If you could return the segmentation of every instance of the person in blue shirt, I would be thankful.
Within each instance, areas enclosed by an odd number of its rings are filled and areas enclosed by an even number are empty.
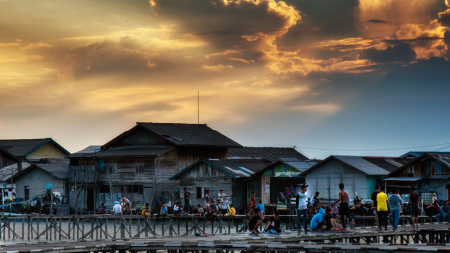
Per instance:
[[[448,202],[445,202],[443,206],[441,206],[440,213],[439,212],[436,216],[436,221],[441,224],[446,220],[447,220],[448,215],[450,207]]]
[[[401,199],[399,195],[397,193],[399,192],[395,189],[394,188],[391,192],[392,194],[389,198],[388,203],[390,207],[392,219],[393,229],[395,232],[398,228],[399,219],[400,215],[400,211]]]
[[[312,217],[310,225],[311,229],[312,230],[317,231],[321,231],[324,229],[326,229],[325,221],[324,221],[323,217],[325,214],[326,213],[324,209],[320,208],[318,213]]]
[[[262,200],[259,200],[259,204],[257,205],[256,205],[255,209],[258,209],[265,213],[265,207],[263,203],[262,205]]]
[[[160,211],[157,215],[157,221],[161,215],[163,217],[163,221],[164,223],[164,219],[168,214],[168,207],[167,209],[166,204],[164,201],[161,205],[161,207]]]

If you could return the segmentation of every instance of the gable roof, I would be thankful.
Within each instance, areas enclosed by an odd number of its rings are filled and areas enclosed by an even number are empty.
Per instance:
[[[230,148],[228,151],[228,155],[229,159],[265,159],[271,161],[272,163],[283,160],[287,161],[290,159],[297,159],[297,161],[301,161],[310,160],[306,156],[297,151],[295,148],[283,147],[244,147],[242,148]]]
[[[428,157],[440,163],[449,168],[450,168],[450,154],[442,154],[442,152],[438,152],[436,153],[425,153],[418,157],[412,159],[407,163],[393,171],[388,174],[391,175],[392,175],[401,170],[417,162],[418,161],[420,161],[427,157]]]
[[[317,161],[286,161],[288,162],[283,161],[279,161],[274,163],[273,163],[262,170],[254,174],[254,176],[263,174],[264,172],[274,168],[279,165],[284,164],[298,171],[300,173],[299,174],[310,168],[318,163]]]
[[[162,145],[131,145],[129,146],[117,147],[113,148],[103,149],[98,152],[92,153],[91,152],[91,156],[95,156],[101,158],[112,157],[135,156],[143,157],[152,156],[159,156],[164,154],[174,149],[174,146]]]
[[[401,157],[419,157],[426,153],[440,154],[445,155],[450,155],[450,153],[449,151],[445,152],[426,151],[410,151],[400,156]]]
[[[69,179],[68,174],[69,166],[67,165],[61,165],[41,164],[34,164],[17,173],[14,177],[15,178],[19,177],[24,174],[32,170],[37,168],[42,170],[54,177],[60,179]]]
[[[18,139],[0,140],[0,147],[17,157],[25,157],[31,154],[48,143],[52,143],[62,150],[65,154],[69,155],[70,153],[60,145],[51,138],[44,138],[42,139]]]
[[[180,176],[198,165],[198,164],[205,163],[218,170],[231,177],[235,179],[240,178],[248,178],[260,171],[269,165],[270,161],[265,160],[261,159],[241,160],[221,160],[211,159],[209,160],[200,160],[184,169],[175,175],[170,178],[170,180],[178,179]]]
[[[141,127],[161,137],[170,143],[176,146],[199,146],[222,147],[242,147],[241,145],[219,132],[210,128],[205,124],[191,124],[169,123],[159,123],[137,122],[137,126],[123,133],[104,145],[103,148],[107,148],[111,146],[111,144],[115,142],[139,127]]]
[[[0,168],[0,182],[10,181],[12,176],[14,176],[15,177],[18,172],[18,164],[16,163],[2,168]],[[31,166],[32,166],[32,164],[27,162],[22,162],[22,170],[23,170]]]
[[[10,153],[6,150],[0,147],[0,153],[3,153],[4,154],[11,159],[17,161],[21,160],[17,158],[17,157]]]
[[[404,160],[391,157],[374,157],[352,156],[333,155],[312,167],[301,173],[302,176],[319,167],[331,160],[336,160],[346,165],[367,175],[380,176],[386,175],[390,174],[390,171],[396,170],[395,167],[400,168],[405,161]]]

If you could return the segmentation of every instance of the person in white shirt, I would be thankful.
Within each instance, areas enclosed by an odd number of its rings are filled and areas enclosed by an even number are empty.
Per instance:
[[[224,204],[226,206],[228,206],[228,202],[229,201],[225,200],[225,197],[233,198],[231,196],[224,193],[223,190],[224,189],[220,189],[220,193],[218,195],[218,200]]]
[[[307,233],[308,214],[307,209],[307,195],[306,193],[308,185],[304,184],[302,185],[301,186],[301,190],[302,191],[298,192],[297,198],[298,196],[298,205],[297,218],[297,222],[298,232],[300,233],[302,229],[301,228],[301,218],[302,214],[304,215],[305,223],[304,225],[305,233]]]
[[[119,215],[118,214],[122,215],[122,207],[117,200],[116,202],[115,200],[115,205],[113,207],[113,211],[115,215]]]

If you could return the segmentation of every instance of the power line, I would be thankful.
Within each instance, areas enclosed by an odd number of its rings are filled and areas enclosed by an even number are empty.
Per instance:
[[[320,148],[306,147],[297,147],[295,148],[306,149],[320,150],[335,151],[346,151],[350,152],[369,151],[378,151],[397,150],[412,149],[419,148],[432,147],[446,145],[450,145],[450,143],[442,143],[444,144],[439,144],[422,146],[408,147],[398,148],[394,148],[376,149],[356,150],[337,149]]]

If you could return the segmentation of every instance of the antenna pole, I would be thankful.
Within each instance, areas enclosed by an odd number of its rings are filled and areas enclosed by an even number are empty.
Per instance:
[[[198,91],[198,125],[199,123],[199,89]]]

